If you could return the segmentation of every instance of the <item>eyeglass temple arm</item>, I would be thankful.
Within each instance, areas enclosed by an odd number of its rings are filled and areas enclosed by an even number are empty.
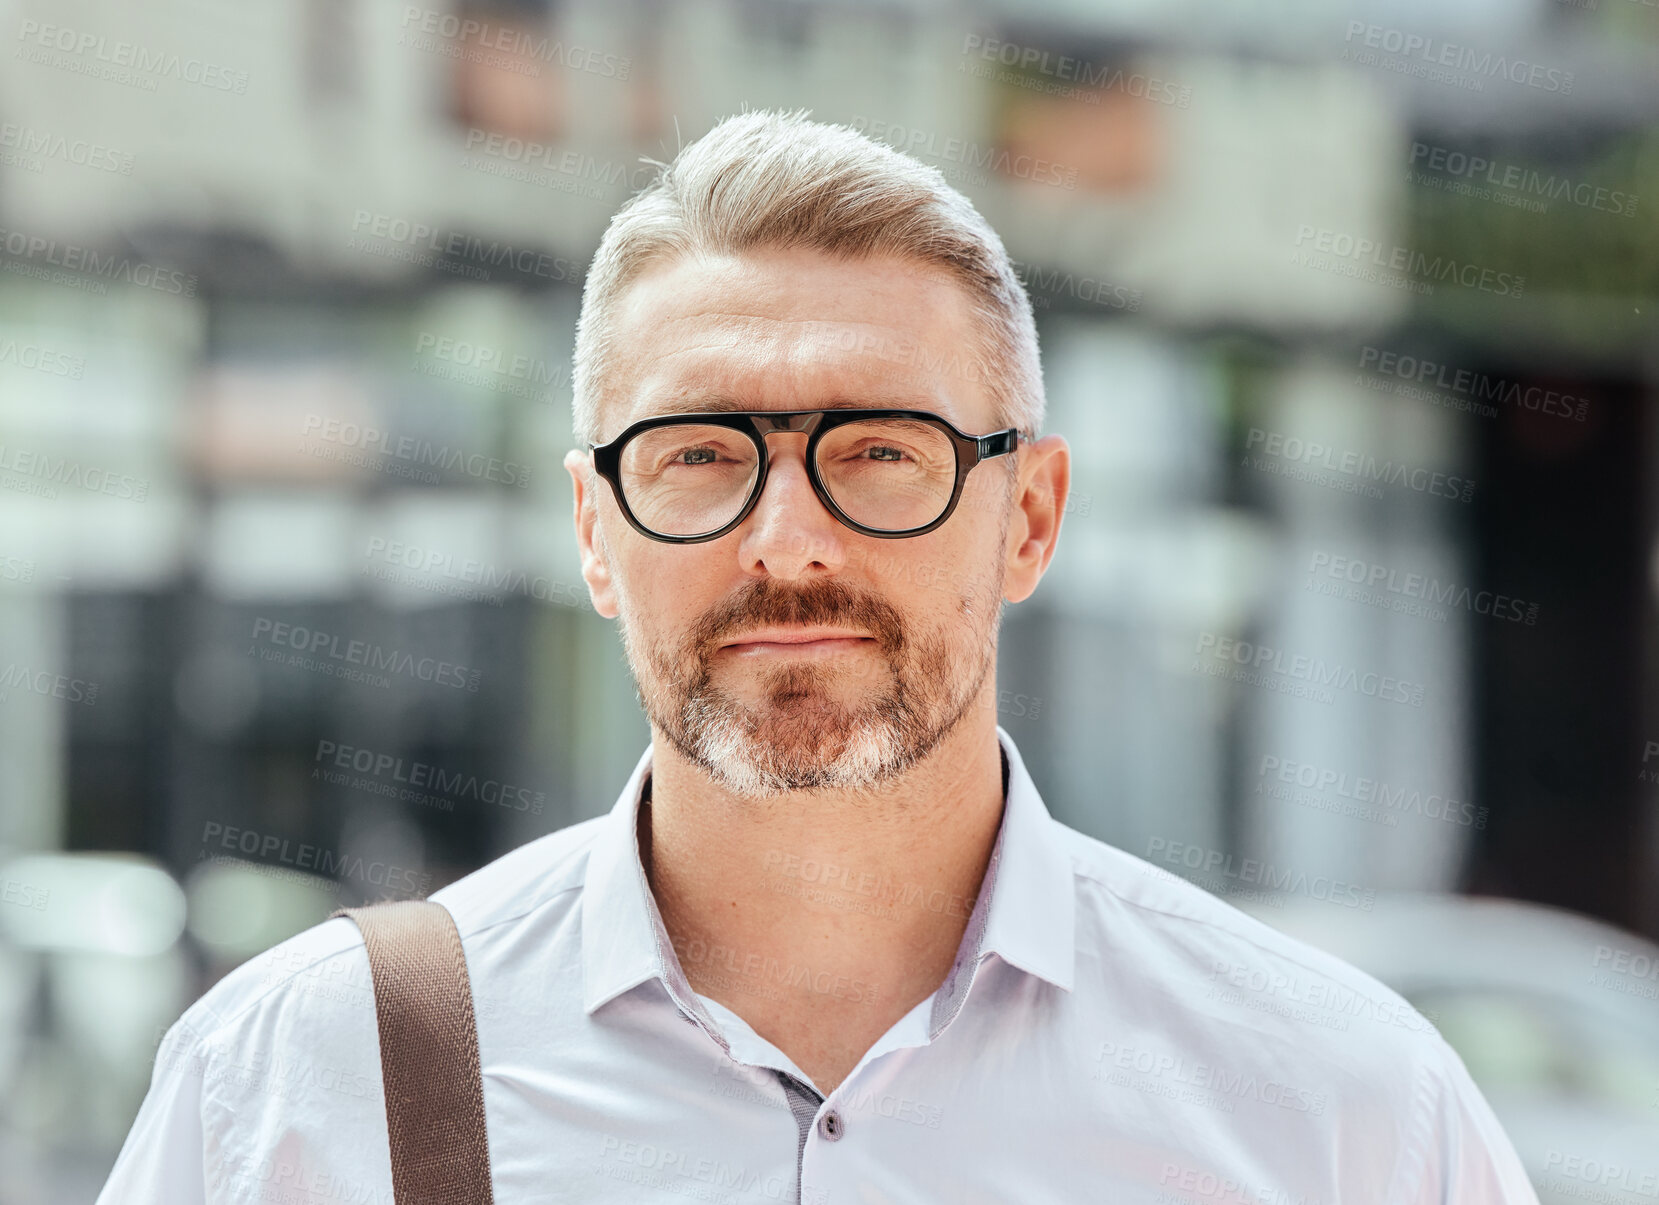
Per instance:
[[[981,460],[1009,453],[1015,450],[1019,436],[1016,428],[977,438],[977,448],[978,456]]]

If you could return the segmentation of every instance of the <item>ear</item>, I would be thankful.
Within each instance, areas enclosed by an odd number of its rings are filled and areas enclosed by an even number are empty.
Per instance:
[[[1032,595],[1056,549],[1070,484],[1070,452],[1064,438],[1050,434],[1034,442],[1019,444],[1020,461],[1008,531],[1004,599],[1014,604]]]
[[[606,558],[603,541],[598,538],[597,492],[600,487],[600,479],[591,469],[591,454],[573,448],[566,455],[563,462],[574,483],[574,518],[576,539],[582,567],[582,575],[590,591],[590,598],[597,613],[605,618],[616,618],[619,613],[611,568]]]

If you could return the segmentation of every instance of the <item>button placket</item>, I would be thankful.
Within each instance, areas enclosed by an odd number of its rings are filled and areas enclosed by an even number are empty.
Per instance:
[[[776,1074],[785,1091],[785,1095],[798,1127],[796,1202],[801,1202],[804,1176],[804,1154],[813,1123],[813,1119],[823,1102],[823,1097],[813,1089],[785,1071],[776,1068]]]

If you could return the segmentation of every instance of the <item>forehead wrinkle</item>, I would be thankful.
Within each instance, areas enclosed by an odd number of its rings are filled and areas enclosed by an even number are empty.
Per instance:
[[[761,400],[716,393],[706,394],[686,389],[647,402],[633,421],[669,414],[685,413],[783,410],[788,409],[817,410],[876,408],[935,411],[946,417],[953,417],[938,399],[926,396],[912,396],[843,395],[814,399],[814,404],[803,406],[767,406]]]
[[[699,411],[832,409],[854,407],[882,407],[933,411],[967,428],[973,398],[956,396],[955,382],[922,371],[919,362],[901,362],[897,353],[933,345],[941,332],[938,313],[924,315],[920,328],[901,328],[852,316],[756,314],[718,308],[718,302],[705,309],[652,317],[635,309],[636,352],[649,358],[635,364],[631,412],[622,425],[665,414]]]
[[[693,392],[710,396],[753,397],[758,404],[747,408],[765,408],[765,397],[809,398],[798,408],[816,408],[822,398],[846,397],[853,404],[933,408],[950,397],[946,384],[910,365],[894,364],[890,358],[861,349],[842,346],[832,338],[820,337],[816,330],[804,330],[798,335],[781,332],[772,337],[666,348],[641,383],[640,396],[654,401],[661,395],[679,399]],[[836,325],[809,319],[808,326],[821,329]],[[927,407],[913,405],[925,400]]]
[[[657,349],[648,346],[641,350],[650,357],[647,378],[677,375],[674,361],[691,360],[691,366],[677,371],[705,379],[712,374],[728,377],[771,373],[787,379],[797,389],[814,375],[857,376],[876,381],[890,381],[898,377],[915,377],[917,391],[931,390],[932,381],[914,367],[865,346],[845,346],[838,332],[870,327],[878,332],[877,348],[920,348],[926,341],[907,332],[895,337],[884,325],[865,323],[835,323],[817,319],[791,320],[791,324],[805,329],[746,335],[735,332],[706,331],[696,340]],[[723,361],[713,365],[706,363],[710,355]]]
[[[856,317],[828,318],[816,315],[802,317],[708,309],[654,318],[654,341],[670,328],[692,324],[699,328],[701,341],[663,351],[663,357],[704,347],[721,347],[762,338],[775,343],[785,343],[819,356],[824,349],[851,353],[854,348],[836,346],[846,334],[873,332],[881,346],[922,345],[943,332],[937,315],[931,315],[917,327],[896,329],[885,323],[862,320]],[[768,327],[785,329],[755,330]]]

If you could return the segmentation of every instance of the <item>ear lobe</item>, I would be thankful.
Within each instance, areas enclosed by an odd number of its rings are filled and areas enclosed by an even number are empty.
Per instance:
[[[609,566],[602,554],[596,551],[592,556],[584,555],[582,569],[583,577],[589,588],[591,600],[597,613],[606,618],[617,618],[619,611]]]

